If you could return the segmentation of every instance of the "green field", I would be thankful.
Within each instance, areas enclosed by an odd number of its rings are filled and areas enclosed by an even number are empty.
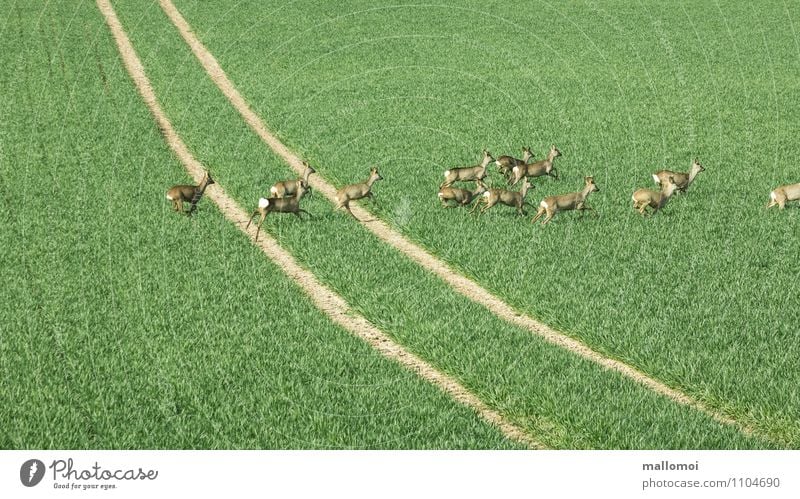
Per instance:
[[[710,6],[575,2],[556,6],[529,2],[420,7],[398,4],[302,2],[264,6],[263,2],[220,4],[180,0],[175,3],[257,112],[283,140],[336,186],[363,179],[373,163],[386,179],[376,185],[375,214],[517,308],[757,429],[761,436],[750,437],[531,335],[459,295],[317,195],[303,203],[314,219],[271,216],[262,228],[376,327],[463,385],[543,444],[556,448],[800,448],[796,326],[798,319],[795,254],[800,210],[763,211],[770,188],[795,180],[790,156],[798,86],[792,79],[800,63],[791,23],[794,7],[778,2],[754,9],[743,3]],[[0,343],[0,448],[517,448],[475,414],[333,324],[206,199],[191,219],[171,213],[163,192],[188,177],[171,154],[121,63],[111,36],[93,2],[65,6],[9,4],[2,34],[0,94],[12,110],[0,137],[5,282]],[[166,112],[196,158],[211,168],[218,183],[247,210],[277,180],[294,175],[250,130],[204,72],[157,3],[113,2]],[[589,199],[600,217],[560,214],[544,229],[499,206],[480,218],[440,208],[435,194],[445,168],[476,162],[483,146],[499,157],[530,145],[540,160],[552,142],[565,153],[557,162],[562,180],[537,180],[532,198],[579,189],[583,174],[593,174],[602,191]],[[641,219],[629,205],[632,190],[651,185],[650,172],[661,167],[685,170],[695,155],[707,167],[686,195],[677,197],[653,219]]]

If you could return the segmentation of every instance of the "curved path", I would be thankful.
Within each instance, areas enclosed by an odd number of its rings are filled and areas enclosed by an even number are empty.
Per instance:
[[[529,316],[517,311],[474,281],[454,271],[446,264],[383,222],[374,218],[371,214],[356,203],[351,203],[352,212],[364,227],[421,266],[439,277],[460,294],[484,307],[497,316],[581,357],[621,374],[674,401],[702,412],[722,424],[734,426],[746,435],[756,435],[755,430],[747,425],[727,416],[682,392],[642,372],[633,366],[595,351],[582,342],[555,330]],[[191,27],[170,0],[160,0],[161,7],[176,27],[209,76],[259,137],[301,176],[304,169],[301,159],[270,133],[262,120],[250,107],[223,70],[214,57],[195,35]],[[335,194],[337,189],[322,178],[318,172],[309,182],[336,206]]]
[[[382,355],[400,364],[436,386],[459,402],[471,408],[482,418],[498,428],[509,439],[520,442],[532,449],[542,449],[547,448],[522,429],[507,420],[498,412],[489,407],[452,377],[448,376],[405,349],[351,308],[344,299],[318,281],[312,273],[304,268],[268,234],[262,232],[259,241],[255,242],[255,227],[247,232],[238,221],[247,219],[248,214],[229,197],[219,185],[215,184],[207,189],[205,196],[215,203],[223,215],[243,232],[293,281],[310,297],[311,301],[335,323],[365,341]],[[156,121],[166,141],[191,176],[198,182],[203,178],[204,166],[195,159],[166,116],[158,102],[155,93],[142,65],[109,0],[97,0],[97,4],[113,35],[126,69]]]

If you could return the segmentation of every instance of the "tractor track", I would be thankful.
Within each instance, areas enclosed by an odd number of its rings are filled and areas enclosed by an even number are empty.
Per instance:
[[[217,183],[206,189],[205,196],[217,205],[221,213],[240,230],[274,262],[278,267],[307,294],[315,306],[329,317],[332,321],[366,342],[386,358],[396,362],[435,386],[460,403],[469,407],[483,419],[499,429],[507,438],[521,443],[532,449],[542,449],[547,448],[527,432],[506,419],[503,415],[488,406],[455,379],[443,373],[403,347],[352,309],[344,299],[319,281],[311,272],[304,268],[268,234],[262,234],[259,240],[255,242],[255,227],[247,231],[240,222],[248,215]],[[115,40],[125,67],[154,118],[165,140],[191,176],[198,182],[203,177],[204,167],[191,153],[172,125],[160,105],[142,64],[119,20],[109,0],[96,0],[97,5],[105,20]]]

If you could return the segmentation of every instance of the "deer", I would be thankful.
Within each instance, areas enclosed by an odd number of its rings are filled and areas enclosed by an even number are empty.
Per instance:
[[[366,181],[362,183],[347,185],[338,190],[336,194],[337,208],[344,208],[356,219],[349,206],[350,201],[361,199],[367,197],[374,201],[374,197],[371,191],[372,186],[376,181],[384,179],[378,172],[377,167],[373,167],[370,172],[370,175]]]
[[[524,177],[528,177],[533,178],[548,175],[558,180],[557,170],[553,166],[554,159],[562,155],[561,151],[554,145],[552,145],[546,159],[538,162],[526,164],[517,164],[512,169],[512,174],[508,181],[509,184],[514,185]]]
[[[660,185],[666,182],[667,178],[671,176],[673,177],[677,186],[677,191],[685,193],[691,183],[692,183],[699,172],[705,171],[705,168],[699,163],[697,159],[694,159],[692,163],[689,173],[675,172],[668,170],[661,170],[653,174],[652,177],[655,183]]]
[[[515,207],[518,215],[524,215],[526,214],[523,208],[527,194],[530,189],[535,188],[526,177],[519,192],[505,190],[503,189],[490,189],[482,194],[482,196],[475,205],[471,211],[472,213],[483,200],[484,206],[480,212],[481,214],[498,203],[504,204],[508,206]]]
[[[648,189],[640,189],[634,192],[632,197],[634,209],[638,210],[642,216],[646,216],[646,209],[648,206],[652,208],[652,214],[654,214],[663,207],[678,188],[674,176],[669,176],[661,185],[661,192]]]
[[[260,198],[257,209],[253,212],[247,223],[246,230],[248,229],[254,217],[260,213],[260,217],[256,234],[255,240],[258,241],[260,229],[266,217],[270,212],[283,213],[291,213],[301,219],[300,213],[304,213],[310,217],[314,217],[310,213],[300,207],[300,201],[304,195],[308,193],[310,188],[305,184],[301,183],[298,187],[293,197],[282,197]]]
[[[541,225],[549,223],[556,213],[561,211],[578,210],[583,214],[587,210],[594,210],[586,204],[586,200],[592,192],[600,192],[599,188],[594,181],[593,177],[588,176],[584,178],[585,185],[582,191],[561,195],[550,196],[545,198],[540,202],[540,207],[530,223],[534,223],[546,213],[546,216]]]
[[[215,183],[208,171],[206,170],[200,184],[196,186],[192,185],[176,185],[170,188],[166,194],[166,198],[172,202],[175,211],[183,213],[183,201],[192,203],[186,216],[191,216],[195,210],[198,202],[203,195],[206,188],[210,185]]]
[[[457,181],[469,181],[482,180],[486,177],[488,165],[494,160],[489,151],[484,149],[483,152],[483,159],[480,165],[476,165],[471,167],[463,167],[446,170],[444,173],[445,181],[440,185],[440,189],[443,188],[448,187]]]
[[[784,185],[777,188],[770,193],[770,201],[766,207],[767,209],[773,206],[777,205],[783,210],[787,201],[796,201],[800,200],[800,183],[796,184]]]
[[[511,156],[500,156],[495,162],[498,168],[498,172],[502,174],[507,180],[512,173],[512,168],[515,166],[519,166],[528,164],[529,160],[533,158],[533,155],[529,147],[523,147],[523,155],[522,159],[518,159]]]
[[[438,197],[444,208],[452,208],[460,206],[467,206],[473,202],[480,195],[487,191],[487,187],[481,180],[477,180],[477,188],[473,191],[451,187],[445,187],[439,190]],[[454,205],[449,204],[448,201],[455,201]]]
[[[310,175],[317,171],[304,161],[303,164],[305,169],[301,178],[293,180],[287,180],[279,182],[273,185],[270,190],[272,197],[293,197],[297,191],[299,185],[302,184],[308,186],[308,180]],[[309,188],[308,195],[312,194]]]

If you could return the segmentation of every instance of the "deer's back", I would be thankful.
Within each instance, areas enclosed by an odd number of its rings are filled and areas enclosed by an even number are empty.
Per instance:
[[[785,185],[774,190],[777,192],[781,192],[786,195],[789,200],[796,200],[800,199],[800,183],[795,184],[791,184]]]
[[[183,201],[191,201],[193,198],[195,193],[196,187],[192,185],[176,185],[169,189],[167,196],[171,199],[175,200],[180,199]]]

